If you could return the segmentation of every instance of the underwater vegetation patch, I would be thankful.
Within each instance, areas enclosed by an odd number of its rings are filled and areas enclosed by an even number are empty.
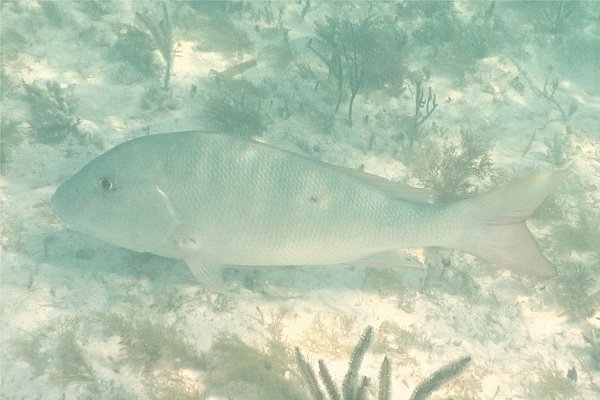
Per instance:
[[[155,47],[150,35],[134,26],[128,25],[121,27],[118,33],[118,37],[111,50],[112,57],[117,60],[121,60],[130,64],[146,77],[150,77],[155,75],[157,71],[154,53]]]
[[[392,269],[380,268],[368,268],[365,272],[365,282],[363,288],[365,290],[376,290],[381,297],[393,296],[398,307],[408,313],[414,312],[418,294],[420,290],[420,285],[411,285],[406,283],[400,274]]]
[[[214,336],[210,351],[206,355],[208,366],[205,395],[220,394],[227,393],[229,397],[261,400],[265,399],[306,400],[298,375],[294,369],[294,362],[292,353],[285,339],[283,331],[283,322],[289,311],[284,306],[270,312],[270,318],[265,316],[261,309],[257,307],[258,316],[257,321],[267,330],[264,345],[258,347],[254,347],[247,344],[237,335],[227,332],[219,332]]]
[[[44,88],[39,87],[35,82],[31,84],[23,83],[26,95],[26,99],[30,106],[31,112],[31,118],[30,122],[32,129],[31,133],[34,140],[43,144],[54,145],[63,141],[68,135],[76,133],[79,119],[73,116],[76,107],[76,103],[74,93],[75,85],[69,85],[64,87],[56,81],[48,81]]]
[[[393,352],[395,355],[395,359],[402,358],[407,361],[414,362],[411,358],[410,360],[407,353],[411,349],[415,349],[423,351],[430,351],[433,346],[430,339],[426,333],[418,330],[412,326],[408,327],[403,327],[393,321],[383,321],[378,330],[378,334],[374,344],[376,349],[388,352]]]
[[[471,271],[467,270],[461,270],[464,266],[459,262],[453,262],[453,255],[457,255],[454,250],[440,249],[427,249],[427,273],[420,288],[422,293],[435,299],[439,296],[440,291],[455,296],[459,296],[466,300],[471,301],[476,298],[481,293],[481,288],[474,279]]]
[[[544,140],[547,150],[547,158],[550,163],[558,167],[564,167],[574,154],[575,148],[571,140],[573,131],[570,126],[566,126],[565,133],[561,134],[555,132],[551,139]]]
[[[68,390],[76,390],[89,398],[129,399],[140,398],[113,378],[106,379],[106,368],[119,375],[129,371],[139,374],[144,383],[142,398],[157,399],[202,399],[209,395],[220,394],[248,399],[307,400],[307,393],[302,381],[310,367],[297,347],[294,354],[285,342],[282,324],[287,311],[283,308],[271,313],[271,322],[262,321],[268,336],[264,348],[250,346],[234,334],[223,332],[216,334],[209,352],[199,353],[192,342],[182,332],[170,324],[145,318],[129,318],[113,313],[100,313],[89,316],[60,317],[9,343],[14,357],[32,366],[36,378],[47,374],[53,382]],[[373,338],[373,330],[369,326],[352,352],[348,371],[341,386],[337,386],[323,361],[318,362],[321,376],[328,394],[338,393],[340,397],[316,397],[324,399],[368,399],[373,392],[371,379],[359,376],[362,361]],[[438,370],[416,389],[412,398],[423,399],[462,371],[468,362],[466,358]],[[377,399],[391,399],[391,361],[385,356],[378,375]],[[93,359],[87,348],[92,345],[97,349],[100,342],[111,347],[118,343],[117,347],[108,351],[100,361]]]
[[[288,36],[289,29],[284,27],[284,18],[287,6],[289,5],[284,2],[276,3],[266,2],[268,3],[255,3],[249,9],[250,18],[255,22],[255,31],[263,38],[268,39],[281,38],[284,42],[288,41]]]
[[[556,94],[560,86],[560,79],[556,79],[550,80],[552,69],[551,67],[549,72],[546,77],[542,89],[539,89],[529,76],[525,72],[521,70],[521,74],[528,83],[531,89],[538,97],[546,100],[553,110],[558,112],[554,118],[549,119],[540,127],[534,129],[529,142],[522,153],[522,157],[526,156],[537,137],[538,132],[542,131],[551,124],[558,122],[566,123],[578,110],[579,104],[576,100],[572,100],[567,107],[566,102],[558,100]],[[556,143],[553,143],[546,140],[545,143],[549,150],[549,157],[556,164],[560,164],[564,162],[563,157],[565,143],[561,146]],[[568,125],[566,128],[568,133],[571,128]]]
[[[54,333],[46,328],[27,333],[10,343],[14,357],[29,364],[33,369],[33,377],[37,378],[45,374],[49,376],[51,381],[61,386],[65,392],[69,391],[68,387],[71,387],[79,393],[81,399],[94,399],[129,400],[138,398],[122,385],[112,380],[101,379],[94,371],[90,357],[86,353],[85,340],[78,331],[78,327],[81,321],[77,318],[63,318],[49,325],[58,330]]]
[[[437,8],[426,13],[421,24],[414,29],[411,35],[411,39],[418,45],[431,45],[438,46],[456,39],[458,37],[460,30],[454,15],[447,9],[448,5],[439,6],[440,2],[435,3],[431,2],[430,4]]]
[[[375,24],[371,27],[373,40],[369,63],[364,78],[364,84],[365,90],[372,90],[385,89],[392,93],[402,93],[404,86],[404,79],[407,73],[407,59],[408,37],[405,31],[400,28],[399,25],[383,21],[381,23]]]
[[[440,145],[430,142],[425,144],[420,152],[412,161],[412,167],[413,175],[421,181],[425,187],[433,190],[441,194],[444,200],[455,200],[474,194],[478,183],[493,176],[495,170],[492,165],[491,150],[491,142],[486,137],[473,133],[470,129],[460,128],[460,144],[446,143]]]
[[[21,125],[15,120],[7,118],[3,116],[0,121],[1,144],[0,145],[0,163],[3,165],[9,161],[14,149],[22,143],[24,137]]]
[[[209,116],[218,127],[224,131],[238,136],[245,137],[259,136],[265,128],[265,122],[262,113],[262,108],[265,94],[261,88],[244,79],[221,79],[217,78],[209,84],[211,91],[206,102],[206,109]]]
[[[374,290],[378,292],[382,296],[397,295],[399,296],[404,294],[409,295],[405,292],[411,292],[409,288],[404,284],[402,280],[393,269],[381,268],[368,268],[365,272],[365,281],[363,289]]]
[[[600,311],[600,289],[597,288],[598,273],[597,268],[598,264],[594,265],[587,265],[577,262],[567,262],[562,266],[556,279],[549,285],[553,288],[547,293],[552,293],[552,300],[558,303],[558,304],[571,319],[576,320],[586,319]]]
[[[421,126],[431,115],[437,107],[436,95],[430,86],[426,91],[422,86],[422,80],[420,77],[414,80],[415,92],[415,111],[409,128],[407,132],[408,140],[408,151],[412,153],[415,140],[420,139],[421,130]]]
[[[586,204],[582,202],[579,207],[573,221],[568,221],[565,217],[561,218],[562,223],[554,228],[554,236],[557,242],[557,246],[565,251],[590,252],[594,252],[596,256],[600,256],[600,235],[597,234],[600,232],[600,210],[592,204]]]
[[[168,364],[172,368],[202,368],[205,364],[203,358],[192,344],[184,335],[182,331],[161,321],[154,321],[147,319],[128,319],[117,314],[101,314],[97,316],[105,334],[109,336],[117,335],[120,339],[121,350],[120,355],[122,362],[143,370],[148,373],[159,366],[163,367]]]
[[[33,369],[36,377],[48,373],[53,381],[64,386],[71,384],[86,384],[96,380],[96,376],[89,358],[84,350],[80,333],[81,318],[75,317],[65,317],[52,321],[48,327],[24,334],[20,337],[11,341],[9,345],[15,358],[27,362]]]
[[[181,331],[164,321],[154,321],[144,318],[128,318],[112,313],[99,313],[89,316],[74,316],[60,317],[40,326],[32,332],[27,332],[8,342],[12,359],[23,361],[31,367],[34,379],[47,374],[51,382],[67,391],[76,390],[83,398],[98,399],[128,399],[145,398],[160,399],[175,398],[179,399],[192,398],[199,399],[197,380],[192,383],[177,372],[183,370],[200,371],[206,368],[204,357]],[[145,381],[146,396],[138,397],[120,383],[112,374],[122,374],[122,370],[131,370]],[[89,348],[96,350],[107,345],[105,356],[98,361],[98,354],[91,354]],[[195,388],[194,397],[183,397],[183,393],[189,393]],[[112,370],[107,380],[106,367]],[[172,393],[177,393],[177,397],[168,397]],[[114,351],[107,348],[114,347]]]
[[[478,60],[482,59],[487,56],[501,44],[507,42],[505,23],[496,10],[496,1],[486,2],[487,6],[474,6],[475,11],[468,22],[463,21],[456,12],[454,1],[445,1],[419,2],[408,2],[398,13],[400,18],[407,18],[416,24],[410,35],[413,43],[420,48],[430,48],[428,57],[432,63],[443,66],[446,71],[453,71],[463,77],[466,71],[473,70]],[[427,4],[425,10],[421,4]]]
[[[446,365],[437,370],[431,375],[419,384],[411,395],[410,400],[423,400],[429,397],[434,392],[441,388],[446,383],[455,378],[462,373],[471,362],[471,356],[465,356]]]
[[[225,390],[230,396],[236,394],[244,394],[244,398],[259,399],[277,399],[304,400],[305,397],[300,386],[292,379],[286,379],[292,370],[292,362],[288,356],[276,351],[268,350],[264,351],[247,345],[236,335],[223,332],[217,335],[211,347],[208,381],[212,391],[218,391]]]
[[[460,262],[453,262],[454,255],[461,257],[455,251],[446,249],[432,249],[425,249],[426,267],[418,271],[418,282],[414,276],[411,280],[405,281],[402,275],[391,269],[370,269],[366,272],[365,289],[376,290],[383,296],[394,296],[397,306],[409,314],[413,312],[418,295],[425,295],[434,300],[442,293],[458,296],[470,301],[478,296],[482,291],[469,270],[464,270]]]
[[[306,346],[313,352],[338,358],[343,356],[348,353],[352,347],[348,342],[347,337],[353,325],[354,321],[351,317],[345,315],[325,316],[321,314],[315,315],[309,328],[303,336],[303,340]]]
[[[589,336],[584,334],[585,341],[590,345],[589,352],[589,358],[591,367],[596,371],[600,371],[600,331],[595,329],[591,329]]]
[[[163,16],[160,20],[156,20],[151,16],[147,14],[136,13],[136,15],[143,23],[150,32],[155,46],[159,51],[166,65],[165,70],[165,74],[163,87],[166,91],[169,85],[170,78],[173,61],[174,50],[172,26],[168,11],[165,3],[161,3]]]
[[[534,380],[526,390],[530,398],[542,400],[583,399],[577,388],[574,380],[568,376],[569,374],[567,370],[563,371],[559,370],[555,363],[548,363],[540,356],[532,361],[531,372],[533,376]]]
[[[64,384],[76,382],[87,382],[94,381],[96,377],[90,361],[79,341],[78,326],[79,321],[74,319],[67,320],[57,325],[57,335],[56,346],[51,357],[52,361],[51,375],[55,380],[64,382]]]
[[[35,331],[33,332],[24,332],[20,334],[18,338],[9,342],[8,345],[15,359],[24,361],[32,367],[34,376],[41,376],[46,370],[50,362],[50,357],[44,348],[45,346],[44,340],[46,335],[39,331]]]
[[[335,383],[326,365],[321,358],[318,362],[319,371],[317,375],[310,364],[306,360],[297,346],[295,349],[296,362],[309,392],[314,400],[368,400],[372,380],[365,376],[359,380],[359,371],[364,357],[373,337],[373,329],[369,325],[351,353],[348,370],[344,378],[341,388]],[[410,400],[424,400],[437,390],[445,383],[453,379],[462,373],[470,362],[471,358],[467,356],[459,359],[437,370],[418,385],[410,397]],[[377,394],[377,400],[388,400],[392,399],[391,374],[391,363],[389,358],[385,356],[378,375]]]
[[[574,186],[568,193],[578,199],[577,207],[572,207],[564,196],[556,196],[545,204],[536,215],[540,219],[554,223],[548,246],[563,256],[562,262],[557,263],[558,271],[557,277],[548,283],[548,290],[546,290],[547,301],[556,303],[571,320],[583,320],[591,317],[600,310],[600,237],[598,233],[600,229],[600,214],[593,194],[596,188]]]
[[[171,90],[165,89],[162,85],[157,82],[153,82],[146,87],[141,97],[140,102],[141,108],[149,113],[160,112],[166,112],[170,110],[176,110],[180,108],[181,104],[173,95]]]
[[[359,384],[358,380],[360,367],[367,349],[371,342],[373,333],[372,327],[368,327],[351,354],[349,367],[342,384],[341,390],[333,380],[331,375],[323,360],[319,360],[319,375],[321,383],[319,385],[319,380],[313,369],[304,358],[299,348],[295,348],[296,363],[311,395],[316,400],[323,400],[327,398],[333,400],[352,400],[365,399],[367,388],[369,385],[369,379],[365,376]],[[391,394],[390,381],[390,373],[389,360],[385,356],[381,369],[380,375],[382,379],[381,386],[383,390],[382,399],[389,399]],[[322,390],[320,385],[323,385],[325,392]],[[324,397],[326,392],[328,397]]]
[[[324,22],[316,21],[315,26],[316,37],[308,42],[308,46],[319,59],[327,66],[330,76],[334,78],[336,85],[337,95],[335,111],[339,110],[345,92],[349,91],[348,116],[349,126],[353,125],[353,105],[358,92],[366,85],[372,88],[381,88],[387,85],[395,85],[402,82],[403,75],[405,70],[403,57],[403,51],[406,44],[406,37],[403,32],[397,29],[394,24],[384,23],[383,19],[376,17],[369,12],[361,18],[355,21],[346,16],[327,16]]]

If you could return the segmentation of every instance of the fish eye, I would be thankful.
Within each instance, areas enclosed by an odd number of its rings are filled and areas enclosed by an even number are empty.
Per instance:
[[[109,178],[105,177],[100,180],[100,185],[103,191],[107,193],[112,192],[115,190],[115,186],[113,181]]]

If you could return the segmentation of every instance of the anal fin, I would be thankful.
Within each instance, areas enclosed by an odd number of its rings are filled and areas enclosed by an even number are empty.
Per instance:
[[[182,256],[193,275],[207,290],[222,293],[227,293],[225,284],[222,278],[221,265],[204,255],[196,240],[186,237],[177,237],[176,240],[177,245],[181,252]]]
[[[422,269],[423,265],[417,261],[407,253],[397,250],[389,250],[391,251],[378,252],[348,263],[347,264],[354,266],[370,268],[409,268]]]

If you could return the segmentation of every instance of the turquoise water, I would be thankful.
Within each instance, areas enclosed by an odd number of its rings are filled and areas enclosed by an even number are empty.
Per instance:
[[[358,390],[364,376],[371,378],[367,398],[408,399],[420,383],[429,377],[449,380],[430,398],[594,398],[600,384],[599,204],[600,166],[600,3],[583,1],[521,2],[466,1],[408,2],[185,2],[15,1],[2,3],[1,245],[1,366],[3,398],[54,399],[226,399],[314,399],[296,350],[315,371],[321,358],[341,391],[351,355],[365,354],[354,384]],[[215,131],[259,140],[304,156],[435,191],[444,202],[472,196],[537,172],[569,168],[573,173],[527,222],[544,256],[556,267],[557,276],[542,279],[501,270],[468,254],[444,249],[411,249],[401,253],[409,268],[391,269],[333,266],[227,269],[224,273],[227,295],[212,293],[199,285],[182,261],[129,251],[105,243],[60,221],[51,211],[50,198],[57,187],[95,157],[125,141],[145,135],[193,129]],[[388,357],[391,395],[379,394]],[[323,393],[327,391],[321,377],[316,377]]]

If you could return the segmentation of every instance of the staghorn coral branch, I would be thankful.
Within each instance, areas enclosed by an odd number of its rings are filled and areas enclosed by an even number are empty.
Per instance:
[[[431,394],[442,386],[446,382],[454,378],[464,371],[464,370],[471,360],[471,356],[466,356],[455,361],[445,366],[434,372],[431,376],[420,383],[411,396],[409,400],[424,400]]]
[[[358,381],[358,372],[362,363],[365,353],[371,342],[373,329],[370,325],[364,333],[351,355],[349,368],[343,382],[342,389],[344,399],[354,399],[356,388]]]
[[[308,385],[309,390],[311,394],[315,400],[325,400],[324,395],[319,386],[317,380],[315,373],[310,365],[306,361],[303,357],[298,347],[295,347],[295,354],[296,362],[299,367],[301,374],[305,381]]]

